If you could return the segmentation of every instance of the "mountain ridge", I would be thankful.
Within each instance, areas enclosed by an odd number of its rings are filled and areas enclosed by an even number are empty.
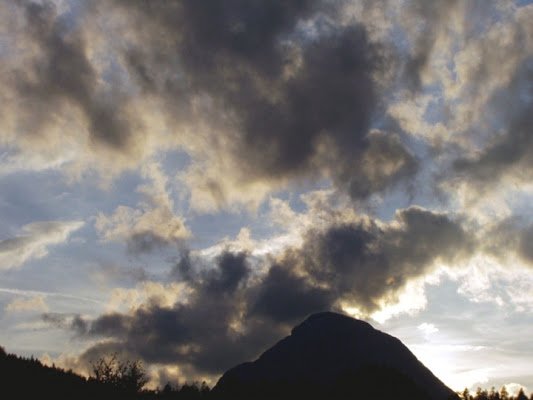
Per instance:
[[[376,369],[375,373],[399,374],[412,382],[432,399],[447,399],[455,393],[445,385],[426,367],[414,355],[401,341],[393,336],[376,329],[366,322],[341,314],[330,312],[322,312],[312,315],[291,330],[291,334],[268,349],[254,361],[240,364],[228,370],[219,380],[213,390],[217,392],[231,392],[238,395],[240,385],[246,388],[247,393],[253,392],[253,387],[270,388],[280,384],[296,386],[308,385],[319,391],[329,391],[338,386],[340,377],[345,376],[357,380],[356,374],[366,374],[369,368]]]

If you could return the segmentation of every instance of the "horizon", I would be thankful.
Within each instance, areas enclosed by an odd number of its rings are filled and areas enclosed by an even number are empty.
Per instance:
[[[454,391],[506,386],[511,394],[533,387],[533,290],[533,70],[533,2],[521,0],[454,1],[390,0],[211,1],[207,3],[188,0],[0,0],[0,59],[0,273],[0,343],[8,352],[87,374],[91,360],[114,352],[143,362],[153,386],[172,382],[213,381],[235,364],[252,359],[290,333],[291,328],[319,310],[336,311],[362,320],[402,341],[426,367]]]
[[[255,360],[244,360],[243,362],[233,366],[216,379],[210,383],[210,390],[214,389],[225,375],[236,367],[239,367],[246,364],[254,364],[259,361],[265,353],[272,351],[294,334],[295,329],[305,325],[311,319],[317,320],[316,316],[321,316],[326,314],[343,317],[359,322],[363,322],[369,326],[374,331],[382,333],[389,337],[390,335],[375,328],[365,320],[352,317],[345,313],[332,311],[319,311],[310,315],[298,324],[294,326],[289,335],[279,340],[269,348],[264,350]],[[515,383],[510,383],[512,384],[504,385],[500,388],[496,388],[493,386],[490,388],[477,386],[476,391],[480,389],[484,390],[488,392],[494,390],[498,391],[506,389],[510,396],[516,396],[522,389],[527,397],[528,393],[523,386]],[[134,361],[125,359],[116,354],[111,354],[103,355],[99,360],[104,362],[108,362],[115,357],[118,357],[117,360],[124,363],[130,363]],[[191,382],[187,381],[181,383],[168,381],[167,385],[177,390],[184,385],[196,385],[199,389],[200,382],[198,381]],[[158,391],[162,388],[158,385],[154,387],[153,382],[147,379],[148,386],[148,390],[154,390]],[[37,358],[35,359],[39,361],[44,365],[54,368],[61,368],[52,363],[52,366],[49,360],[40,360]],[[93,372],[83,373],[87,371],[80,371],[80,375],[86,378],[94,377]],[[5,352],[5,348],[0,345],[0,350],[2,350],[8,355],[25,358],[13,353]],[[147,372],[142,366],[142,361],[139,365],[140,369],[146,377]],[[92,369],[98,362],[93,360],[90,363]],[[467,387],[462,390],[451,390],[459,394],[463,392]],[[416,356],[406,347],[407,350],[416,358]],[[202,385],[206,384],[206,381],[202,381]],[[34,359],[32,354],[29,358]],[[430,374],[434,373],[430,370],[429,370]],[[474,389],[470,392],[474,393]],[[137,362],[141,360],[135,360]],[[437,376],[436,378],[440,380]]]

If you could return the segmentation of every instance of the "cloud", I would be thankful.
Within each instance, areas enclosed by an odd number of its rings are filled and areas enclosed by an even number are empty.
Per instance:
[[[19,297],[14,299],[6,305],[5,310],[14,312],[19,311],[47,311],[48,307],[43,297],[39,297],[23,298]]]
[[[359,201],[395,188],[418,189],[414,182],[422,160],[413,152],[405,136],[415,136],[432,149],[439,171],[448,170],[441,179],[447,182],[459,178],[477,191],[493,178],[526,181],[529,168],[527,129],[531,122],[531,67],[528,61],[532,49],[530,19],[533,7],[505,7],[504,1],[492,1],[482,7],[478,3],[410,1],[399,5],[390,1],[349,3],[307,0],[289,4],[279,1],[242,3],[217,1],[208,5],[189,1],[148,2],[141,1],[89,2],[73,10],[48,2],[34,3],[26,1],[1,8],[9,22],[3,54],[2,95],[9,108],[0,114],[6,173],[25,168],[58,168],[79,180],[93,171],[108,183],[125,169],[133,169],[163,152],[175,157],[185,151],[192,160],[176,178],[188,188],[190,208],[203,213],[243,205],[256,210],[267,195],[295,183],[324,178]],[[132,236],[132,247],[142,251],[169,240],[148,229]],[[154,220],[170,216],[173,208],[151,206]],[[407,45],[398,45],[398,35],[405,37]],[[495,110],[487,119],[485,110]]]
[[[293,322],[315,312],[326,311],[331,309],[335,301],[334,295],[329,290],[311,285],[305,278],[295,275],[289,270],[280,266],[274,265],[269,270],[267,275],[257,289],[258,290],[257,297],[250,311],[253,314],[270,317],[274,319],[278,322]]]
[[[85,319],[81,315],[75,314],[69,314],[48,312],[42,314],[41,317],[42,321],[56,328],[62,329],[66,329],[74,331],[78,335],[83,335],[87,329],[88,325]]]
[[[113,289],[110,294],[107,306],[108,312],[117,312],[120,310],[131,310],[148,303],[157,304],[163,307],[170,307],[179,302],[185,303],[194,290],[184,282],[174,282],[164,285],[160,283],[145,280],[137,284],[135,288],[130,289],[118,288]]]
[[[435,2],[411,1],[392,9],[397,14],[398,28],[406,37],[409,47],[400,52],[406,62],[402,64],[403,74],[392,101],[387,104],[389,116],[395,120],[406,134],[421,141],[422,149],[417,154],[420,158],[427,150],[428,158],[421,162],[432,175],[427,177],[429,185],[438,184],[452,201],[459,200],[470,213],[487,196],[512,190],[522,191],[529,182],[531,167],[528,128],[531,124],[531,84],[533,75],[530,60],[533,49],[530,21],[533,9],[530,4],[524,6],[497,0],[483,3],[469,2]]]
[[[244,284],[247,279],[250,267],[244,254],[236,254],[224,253],[217,259],[215,268],[205,271],[194,270],[195,280],[190,282],[193,293],[184,301],[177,301],[170,306],[152,297],[149,301],[125,314],[113,312],[101,316],[87,324],[86,335],[113,338],[90,348],[81,357],[87,359],[112,348],[122,352],[140,355],[147,363],[177,363],[194,369],[196,373],[215,374],[244,359],[254,356],[257,351],[257,347],[274,340],[282,334],[281,328],[255,320],[246,325],[245,332],[240,330],[239,321],[240,309],[244,310]]]
[[[424,322],[424,323],[421,324],[417,326],[417,329],[421,331],[423,335],[426,340],[429,340],[432,335],[440,331],[439,330],[434,324]]]
[[[101,304],[101,302],[92,298],[72,295],[56,292],[48,292],[28,290],[23,290],[11,288],[0,288],[0,292],[14,295],[18,296],[22,296],[35,298],[39,298],[56,297],[71,300],[69,301],[75,300],[82,301],[88,303]]]
[[[104,241],[123,241],[127,243],[130,250],[135,253],[149,252],[159,247],[170,245],[175,245],[184,239],[188,238],[190,234],[180,218],[175,216],[172,210],[166,207],[157,207],[153,208],[149,205],[144,209],[136,209],[126,206],[118,206],[112,216],[108,217],[101,213],[96,218],[95,228]]]
[[[514,263],[521,263],[529,266],[533,266],[533,253],[531,247],[531,242],[533,238],[533,224],[529,223],[529,218],[520,218],[515,215],[501,220],[488,226],[483,233],[483,239],[485,253],[493,257],[505,266],[509,266],[509,260],[513,257],[519,258]]]
[[[124,153],[141,154],[137,136],[139,120],[132,115],[118,83],[107,77],[103,77],[90,55],[90,41],[73,21],[59,11],[53,3],[22,1],[5,8],[5,18],[9,18],[15,22],[9,32],[5,55],[6,62],[0,82],[2,87],[4,100],[10,99],[8,108],[0,117],[4,130],[1,143],[11,148],[15,156],[12,163],[19,166],[26,159],[36,169],[35,160],[40,160],[43,168],[76,162],[90,169],[87,158],[94,158],[94,152],[99,152],[100,164],[112,165],[118,159],[127,166],[127,159],[123,157]],[[114,153],[114,161],[108,156],[109,152]],[[94,166],[98,170],[97,162]]]
[[[386,132],[369,136],[369,129],[380,100],[380,85],[385,85],[387,74],[395,63],[385,55],[381,45],[370,40],[364,26],[360,24],[336,24],[332,11],[318,2],[304,1],[290,5],[276,1],[267,4],[214,2],[208,5],[186,2],[177,7],[170,3],[146,6],[143,2],[127,2],[127,9],[146,26],[139,34],[137,46],[129,50],[128,68],[149,93],[164,96],[169,104],[181,104],[185,84],[201,95],[209,102],[209,114],[202,116],[206,122],[214,115],[225,115],[224,119],[206,129],[216,129],[218,137],[209,141],[211,148],[206,156],[212,168],[202,168],[204,179],[192,169],[196,187],[195,198],[213,197],[220,204],[236,198],[230,194],[239,187],[255,187],[260,181],[276,187],[285,184],[286,180],[327,176],[357,198],[365,198],[374,192],[381,192],[400,177],[412,176],[416,170],[416,158],[394,134]],[[168,75],[168,58],[164,56],[172,47],[180,54],[180,81],[172,80],[176,85],[157,86],[157,77]],[[313,26],[314,34],[302,30],[300,24],[307,21]],[[154,41],[155,32],[165,35],[168,41]],[[207,25],[205,18],[214,18]]]
[[[457,292],[475,303],[487,303],[500,308],[507,309],[511,312],[528,313],[533,303],[531,296],[532,292],[533,275],[530,265],[524,263],[517,254],[510,250],[505,257],[493,256],[486,254],[476,254],[465,265],[450,275],[461,282]]]
[[[519,245],[519,249],[518,249],[520,256],[530,264],[533,264],[533,249],[531,245],[533,241],[533,225],[529,225],[531,226],[527,227],[520,232]]]
[[[505,386],[507,390],[509,395],[513,396],[517,396],[521,388],[522,389],[527,393],[528,391],[527,387],[524,387],[524,386],[520,384],[515,382],[511,382],[504,385]]]
[[[137,187],[137,191],[143,195],[143,200],[138,203],[137,208],[130,207],[122,205],[117,207],[113,215],[107,216],[100,212],[96,218],[95,227],[98,234],[104,241],[122,241],[126,242],[130,251],[134,253],[150,252],[158,248],[171,245],[177,246],[191,235],[184,223],[183,219],[175,214],[172,193],[167,189],[168,179],[162,170],[161,165],[155,161],[147,164],[143,167],[143,177],[148,178],[148,182]]]
[[[250,359],[282,337],[297,322],[312,313],[327,310],[341,311],[348,306],[357,307],[367,316],[381,309],[382,305],[396,303],[410,281],[424,276],[436,262],[451,263],[466,256],[474,244],[459,223],[444,215],[417,207],[412,207],[398,212],[394,221],[387,223],[354,214],[337,212],[337,218],[328,219],[331,223],[306,230],[301,244],[292,244],[283,251],[262,259],[252,259],[248,253],[224,251],[210,261],[185,251],[169,275],[180,284],[161,285],[154,283],[140,284],[136,290],[116,290],[112,300],[114,305],[108,312],[94,319],[87,319],[71,327],[79,335],[100,340],[79,356],[83,362],[113,351],[141,358],[150,365],[177,364],[191,376],[215,376],[234,364]]]
[[[451,103],[459,100],[458,106],[454,107],[453,120],[463,123],[459,127],[466,135],[462,145],[463,149],[452,164],[454,178],[467,183],[472,193],[469,199],[475,202],[480,192],[489,193],[496,190],[507,190],[500,185],[512,188],[528,183],[532,165],[529,153],[531,146],[529,131],[531,124],[533,70],[530,61],[533,50],[532,30],[528,22],[533,14],[533,6],[527,5],[502,14],[500,23],[487,25],[485,34],[469,38],[468,43],[454,57],[458,77],[449,87],[449,95]]]
[[[280,1],[246,3],[217,1],[208,5],[189,1],[149,3],[143,1],[93,2],[68,13],[48,2],[38,4],[25,1],[5,10],[23,25],[8,36],[32,50],[20,54],[10,41],[6,49],[6,77],[1,83],[7,97],[16,99],[0,121],[7,129],[2,143],[10,149],[8,172],[26,165],[58,168],[78,180],[94,171],[107,183],[125,169],[132,169],[161,152],[186,152],[193,160],[178,178],[189,187],[191,207],[203,212],[240,203],[255,209],[269,192],[286,187],[291,180],[306,181],[325,177],[357,199],[365,199],[374,193],[381,193],[416,175],[418,160],[397,133],[386,129],[371,131],[373,120],[380,115],[386,87],[391,85],[398,62],[394,52],[386,51],[394,44],[370,35],[363,22],[341,20],[343,3],[329,4],[313,0],[288,4]]]
[[[392,133],[372,129],[366,137],[368,147],[358,161],[353,162],[353,168],[344,170],[344,166],[340,166],[336,179],[348,188],[348,192],[354,199],[366,199],[375,193],[382,193],[389,189],[407,184],[407,188],[418,171],[419,164],[416,156],[402,143],[399,135]],[[332,168],[337,168],[334,163]]]
[[[72,221],[68,222],[52,221],[45,221],[43,222],[33,222],[22,227],[23,234],[0,241],[0,268],[4,270],[20,267],[26,262],[32,259],[37,259],[45,257],[48,253],[48,247],[66,242],[70,235],[85,224],[81,221]]]
[[[522,105],[522,113],[514,119],[511,122],[504,133],[497,136],[483,149],[477,154],[469,158],[463,158],[456,161],[454,165],[455,169],[460,173],[466,175],[473,180],[478,190],[490,183],[496,182],[510,174],[512,178],[521,181],[526,179],[527,172],[532,169],[533,164],[529,156],[532,145],[529,133],[529,129],[533,122],[532,112],[533,108],[533,101],[528,104]],[[533,70],[529,81],[533,82]]]
[[[302,248],[287,252],[278,262],[290,271],[294,271],[306,277],[308,284],[326,288],[334,299],[353,304],[364,313],[368,313],[379,310],[380,299],[395,293],[403,287],[408,280],[426,274],[435,262],[451,263],[455,260],[466,257],[475,244],[471,241],[459,223],[453,221],[446,216],[416,207],[411,207],[397,212],[395,221],[388,225],[383,226],[369,219],[351,222],[333,224],[324,230],[310,230],[306,235]]]

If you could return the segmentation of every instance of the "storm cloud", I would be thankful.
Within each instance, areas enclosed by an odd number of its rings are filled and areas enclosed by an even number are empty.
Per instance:
[[[123,4],[126,9],[137,8],[138,21],[149,25],[141,33],[155,38],[155,32],[162,31],[169,40],[152,42],[152,46],[131,49],[127,59],[130,70],[140,83],[147,82],[147,70],[160,77],[168,67],[157,55],[179,53],[180,82],[160,88],[151,84],[145,89],[161,94],[179,109],[179,104],[171,100],[181,98],[184,90],[202,93],[215,103],[214,112],[228,115],[230,133],[219,130],[216,135],[231,135],[231,146],[219,148],[231,156],[235,164],[248,172],[243,181],[254,179],[274,180],[328,174],[356,198],[365,198],[374,192],[382,191],[404,176],[411,177],[416,171],[416,158],[397,138],[381,131],[381,138],[368,137],[371,120],[378,112],[382,87],[386,85],[386,76],[394,66],[394,60],[387,56],[383,44],[371,41],[362,24],[338,25],[330,14],[332,6],[308,1],[292,2],[214,2],[207,4],[184,1],[178,6],[172,3],[148,4],[141,2]],[[390,171],[390,176],[376,176],[363,168],[360,158],[371,157],[378,166],[392,154],[397,162],[394,168],[384,168],[380,171]],[[315,18],[312,34],[305,31],[300,25]]]
[[[451,263],[464,257],[471,252],[476,245],[468,236],[462,226],[445,215],[431,212],[418,207],[411,207],[397,212],[395,222],[387,226],[379,226],[375,221],[369,220],[351,223],[338,223],[320,231],[310,230],[305,237],[305,241],[301,248],[288,251],[278,262],[293,276],[286,278],[275,269],[271,269],[258,300],[258,310],[277,319],[284,320],[284,313],[289,313],[292,307],[298,307],[301,302],[309,302],[309,296],[315,300],[315,311],[329,307],[325,299],[330,299],[329,309],[341,302],[351,304],[368,314],[381,309],[380,301],[395,293],[405,286],[408,280],[421,276],[428,272],[436,261]],[[280,301],[278,296],[270,295],[285,284],[287,288],[291,287],[291,280],[294,280],[295,291],[303,291],[300,300],[288,301],[285,307],[266,307],[269,297],[273,302]],[[295,314],[297,318],[304,318],[310,306]],[[306,282],[306,289],[297,289],[302,286],[301,281]],[[270,279],[270,273],[278,274]]]
[[[46,157],[58,156],[59,137],[54,132],[61,125],[69,143],[78,140],[79,152],[92,154],[87,158],[77,154],[74,163],[78,176],[84,169],[99,170],[104,177],[132,167],[161,148],[185,149],[195,162],[186,173],[193,197],[204,196],[213,204],[226,205],[237,198],[232,192],[260,184],[274,189],[285,186],[290,178],[302,181],[326,177],[356,199],[364,199],[409,181],[417,172],[418,159],[394,129],[371,134],[373,121],[384,117],[385,94],[391,87],[400,64],[392,43],[373,40],[361,22],[340,23],[343,4],[304,0],[288,3],[281,1],[218,1],[207,3],[188,1],[148,2],[144,1],[96,2],[80,7],[77,11],[88,23],[75,25],[52,4],[24,2],[16,6],[28,30],[19,32],[20,40],[40,50],[28,56],[28,64],[13,66],[8,72],[13,78],[4,82],[5,88],[21,101],[16,104],[18,119],[14,123],[30,143],[42,142],[52,147]],[[157,106],[157,115],[168,135],[163,135],[146,125],[151,123],[139,108],[143,103],[146,108]],[[111,49],[106,47],[103,35],[126,37]],[[93,158],[106,158],[106,164],[86,164]],[[90,21],[101,23],[103,31],[96,31]],[[109,55],[104,63],[101,57],[104,51]]]
[[[87,350],[82,360],[111,349],[138,356],[150,363],[177,364],[200,373],[218,374],[236,363],[251,359],[264,349],[278,340],[296,323],[312,313],[327,310],[342,311],[345,304],[358,308],[367,315],[381,309],[383,300],[395,295],[412,279],[422,276],[430,270],[436,262],[451,263],[464,257],[475,245],[460,224],[447,216],[416,207],[398,211],[394,223],[384,225],[370,219],[329,225],[321,230],[312,229],[307,232],[302,246],[290,248],[272,260],[264,274],[254,274],[250,258],[246,253],[223,252],[215,260],[213,265],[206,265],[186,252],[176,265],[170,276],[188,284],[192,290],[191,295],[171,306],[164,305],[154,297],[128,313],[115,312],[102,315],[93,321],[87,322],[85,335],[109,339]]]
[[[260,347],[278,338],[284,331],[278,326],[264,323],[260,320],[250,321],[241,332],[240,321],[241,313],[244,309],[245,286],[250,270],[245,254],[222,253],[218,258],[214,267],[206,272],[195,270],[195,280],[190,282],[195,293],[185,302],[179,302],[171,307],[165,307],[153,299],[131,313],[127,314],[115,313],[105,314],[92,321],[85,334],[90,336],[114,338],[113,342],[102,343],[88,350],[82,358],[88,360],[100,351],[106,354],[110,348],[128,354],[134,354],[151,363],[176,364],[191,368],[200,373],[215,374],[244,359],[254,356]]]
[[[29,146],[51,164],[71,163],[69,171],[80,177],[88,170],[99,170],[106,180],[165,149],[187,152],[193,161],[181,176],[191,194],[192,207],[205,212],[237,202],[256,205],[270,192],[286,187],[289,182],[326,178],[354,199],[365,201],[374,194],[382,195],[392,188],[414,190],[420,162],[407,137],[414,134],[403,121],[412,117],[389,111],[407,82],[415,99],[427,85],[438,85],[444,92],[438,99],[442,122],[421,133],[436,152],[446,149],[446,167],[452,167],[443,180],[457,178],[485,182],[489,176],[524,178],[514,170],[526,165],[531,103],[531,67],[528,56],[533,48],[529,19],[532,7],[505,10],[503,24],[494,24],[494,13],[504,7],[495,0],[484,7],[478,3],[410,1],[396,10],[387,2],[361,2],[351,19],[342,14],[357,6],[349,2],[295,1],[215,1],[208,3],[189,1],[148,2],[140,0],[110,2],[98,1],[79,6],[74,14],[66,14],[52,2],[22,2],[1,8],[9,16],[11,31],[23,50],[6,41],[2,88],[10,110],[1,114],[3,126],[10,132],[2,141],[14,149],[14,157]],[[458,37],[464,37],[464,49],[457,52],[452,67],[443,64],[439,54],[451,56]],[[495,109],[491,131],[482,132],[484,109]],[[403,47],[386,33],[397,28],[411,45]],[[140,249],[151,246],[138,231],[131,245]],[[389,28],[378,34],[369,14]],[[395,26],[387,17],[387,8],[397,19]],[[167,240],[152,232],[150,238]],[[466,150],[475,142],[476,152]]]

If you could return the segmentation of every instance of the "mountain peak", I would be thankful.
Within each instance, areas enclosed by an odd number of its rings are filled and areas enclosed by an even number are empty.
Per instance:
[[[358,329],[360,330],[373,331],[374,329],[370,324],[364,321],[353,318],[346,315],[328,311],[316,313],[311,315],[299,325],[292,329],[291,334],[298,334],[302,331],[313,330],[311,331],[320,330],[324,330],[327,332],[331,332],[349,329],[354,330]]]
[[[379,381],[378,386],[383,385],[385,380],[408,382],[407,386],[426,394],[415,398],[447,399],[453,393],[424,366],[416,358],[397,338],[375,329],[369,323],[344,315],[331,312],[321,312],[310,316],[292,330],[291,334],[266,351],[255,361],[241,364],[229,370],[221,377],[214,390],[239,396],[241,388],[246,388],[246,395],[257,395],[255,389],[263,391],[267,388],[272,391],[277,387],[310,387],[317,391],[327,392],[339,386],[339,378],[349,376],[352,382],[364,376],[363,382],[373,379],[369,374]],[[270,395],[278,395],[274,391]]]

